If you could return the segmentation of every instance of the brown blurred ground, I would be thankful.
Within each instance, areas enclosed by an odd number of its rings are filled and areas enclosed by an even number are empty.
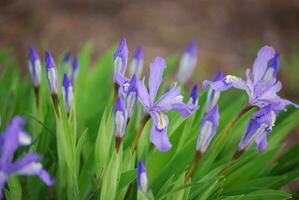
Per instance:
[[[0,0],[0,48],[8,46],[15,46],[19,61],[23,63],[28,51],[28,47],[32,45],[40,49],[49,48],[56,56],[67,49],[77,52],[87,40],[91,40],[95,46],[96,53],[100,54],[123,36],[127,37],[131,53],[136,45],[144,45],[147,63],[156,55],[166,56],[183,48],[192,39],[196,40],[200,49],[199,67],[223,67],[228,70],[248,66],[252,63],[252,58],[248,57],[250,49],[257,41],[261,44],[271,44],[283,54],[288,54],[299,40],[299,2],[295,0],[271,0],[263,1],[259,0],[223,1],[176,0],[156,1],[137,0],[133,1],[109,0],[98,1],[92,0],[61,0],[57,1],[45,0]]]

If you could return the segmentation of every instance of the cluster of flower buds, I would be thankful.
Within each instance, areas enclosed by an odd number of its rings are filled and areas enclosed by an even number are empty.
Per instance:
[[[58,83],[58,75],[55,62],[50,52],[46,50],[45,62],[49,89],[52,97],[56,114],[59,116],[58,101],[59,90]],[[69,73],[65,73],[63,78],[62,87],[62,91],[64,98],[64,102],[67,113],[69,114],[73,99],[73,89],[74,83],[76,79],[79,66],[78,59],[73,57],[71,68]],[[37,102],[37,106],[39,103],[39,90],[41,82],[41,62],[37,52],[34,48],[31,48],[29,55],[29,70],[31,75]],[[71,62],[72,57],[70,51],[64,57],[61,64],[63,71],[67,72],[67,65]]]
[[[114,55],[114,73],[113,77],[115,84],[115,88],[116,92],[115,93],[117,97],[114,112],[114,130],[116,137],[116,143],[118,147],[125,133],[125,129],[127,124],[129,120],[132,116],[134,112],[138,98],[137,84],[138,80],[137,76],[141,75],[143,63],[143,52],[142,48],[137,48],[133,59],[132,60],[130,68],[131,70],[131,78],[126,77],[125,74],[127,65],[128,55],[128,50],[127,43],[125,38],[123,38],[120,43]]]

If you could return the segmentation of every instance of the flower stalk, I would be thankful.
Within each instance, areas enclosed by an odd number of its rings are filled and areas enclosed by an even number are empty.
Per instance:
[[[150,115],[146,114],[143,119],[141,123],[141,125],[136,135],[133,143],[131,147],[131,152],[133,153],[137,145],[139,139],[144,128],[146,124],[150,118]]]

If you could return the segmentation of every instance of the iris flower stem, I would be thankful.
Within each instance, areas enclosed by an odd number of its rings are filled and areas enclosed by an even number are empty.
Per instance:
[[[232,161],[237,160],[244,152],[244,150],[242,150],[238,149],[234,154],[232,158]],[[230,162],[220,171],[219,176],[224,176],[227,172],[229,169],[231,165],[231,162]]]
[[[184,182],[187,183],[187,182],[191,176],[194,170],[200,159],[202,155],[203,154],[199,151],[196,151],[196,153],[192,162],[192,163],[189,168],[185,176],[185,178]]]
[[[137,145],[139,139],[144,128],[146,124],[150,118],[149,114],[148,116],[147,114],[143,119],[140,127],[138,131],[136,136],[135,137],[134,141],[131,147],[131,152],[133,153]]]
[[[58,104],[58,95],[56,94],[52,94],[52,98],[54,106],[55,112],[57,114],[58,118],[60,117],[59,113]]]
[[[218,142],[220,142],[224,139],[231,129],[235,124],[238,120],[239,119],[247,112],[252,108],[254,107],[247,104],[238,114],[237,116],[236,116],[228,123],[220,134],[220,136]]]
[[[40,87],[38,86],[33,88],[35,89],[34,90],[36,102],[36,107],[39,108],[40,96]]]
[[[115,144],[116,148],[117,153],[118,152],[122,141],[122,138],[120,137],[116,137],[115,143],[116,142]]]
[[[119,85],[116,83],[114,83],[114,105],[116,101],[116,100],[118,96]]]

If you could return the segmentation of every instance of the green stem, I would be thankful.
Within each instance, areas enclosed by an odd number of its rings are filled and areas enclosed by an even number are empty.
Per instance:
[[[133,153],[137,145],[139,139],[144,128],[146,124],[150,118],[149,114],[148,116],[147,114],[143,119],[140,127],[137,133],[131,148],[131,152]]]

